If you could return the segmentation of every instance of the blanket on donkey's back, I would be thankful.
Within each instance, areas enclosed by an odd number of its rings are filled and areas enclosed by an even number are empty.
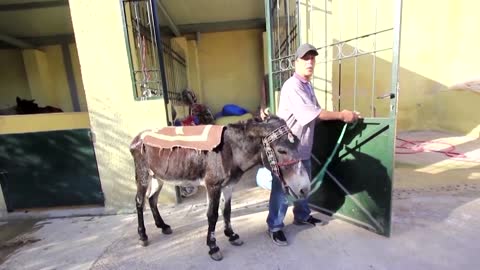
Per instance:
[[[168,127],[156,130],[145,131],[141,136],[143,143],[150,146],[167,149],[171,149],[174,147],[179,147],[200,150],[210,151],[220,144],[222,137],[224,126],[220,125],[201,125],[197,126],[190,126]]]

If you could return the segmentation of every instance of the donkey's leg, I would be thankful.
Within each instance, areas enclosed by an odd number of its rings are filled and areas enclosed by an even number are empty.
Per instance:
[[[162,229],[162,233],[167,234],[171,234],[172,232],[171,227],[163,221],[163,220],[160,214],[157,206],[158,200],[158,196],[161,190],[163,185],[163,181],[159,181],[158,179],[153,178],[151,181],[150,190],[149,203],[155,222],[156,227]]]
[[[240,238],[238,234],[234,233],[234,232],[231,225],[231,202],[232,190],[232,186],[227,186],[222,188],[221,209],[222,207],[224,222],[224,233],[229,239],[229,241],[232,245],[239,246],[243,244],[243,242]]]
[[[143,208],[144,210],[145,197],[148,185],[149,177],[148,173],[136,172],[137,193],[135,200],[137,213],[138,227],[138,231],[140,243],[143,247],[148,245],[148,238],[145,227],[144,223]]]
[[[219,261],[223,259],[223,256],[219,248],[216,244],[215,231],[216,225],[218,218],[219,203],[221,194],[221,185],[206,185],[208,200],[208,208],[207,212],[208,222],[207,245],[209,248],[209,254],[213,260]]]

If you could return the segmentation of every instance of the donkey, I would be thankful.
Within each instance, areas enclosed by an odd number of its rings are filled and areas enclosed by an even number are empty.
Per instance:
[[[138,231],[140,243],[144,246],[148,246],[148,237],[145,230],[143,212],[146,196],[147,198],[157,227],[162,229],[163,234],[173,233],[171,227],[164,222],[157,207],[158,195],[164,182],[179,185],[196,185],[201,184],[206,187],[208,206],[207,214],[208,222],[208,228],[206,244],[209,248],[209,255],[214,260],[220,260],[224,257],[216,243],[215,232],[220,201],[222,205],[224,224],[224,233],[232,245],[239,246],[244,243],[234,231],[230,223],[232,187],[248,169],[261,164],[265,166],[280,179],[285,192],[295,198],[306,198],[310,190],[310,183],[307,171],[298,158],[297,148],[299,141],[287,127],[285,121],[275,116],[269,116],[262,120],[256,118],[222,127],[218,144],[210,151],[177,147],[161,148],[147,144],[144,140],[147,131],[142,132],[135,137],[129,147],[134,160],[137,191],[135,199],[138,219]]]

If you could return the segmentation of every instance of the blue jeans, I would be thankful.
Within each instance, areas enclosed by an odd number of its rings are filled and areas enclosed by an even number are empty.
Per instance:
[[[277,177],[273,175],[272,187],[270,196],[269,205],[269,213],[267,219],[267,223],[269,230],[273,232],[281,230],[284,226],[283,220],[284,220],[288,207],[288,201],[285,193],[282,187],[281,180]],[[309,217],[311,212],[308,205],[308,199],[301,200],[294,201],[293,215],[295,220],[305,220]],[[309,175],[309,178],[311,178],[311,164],[310,160],[301,160],[306,169]]]

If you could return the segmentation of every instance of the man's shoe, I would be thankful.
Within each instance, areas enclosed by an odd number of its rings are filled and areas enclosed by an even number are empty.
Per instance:
[[[312,216],[310,216],[305,220],[304,221],[298,220],[294,220],[293,224],[294,223],[296,225],[309,225],[316,226],[316,224],[318,224],[322,225],[322,226],[327,224],[328,222],[323,221]]]
[[[284,246],[288,245],[287,239],[286,239],[285,235],[282,230],[277,231],[273,232],[272,233],[269,229],[267,232],[270,237],[275,244],[280,246]]]

